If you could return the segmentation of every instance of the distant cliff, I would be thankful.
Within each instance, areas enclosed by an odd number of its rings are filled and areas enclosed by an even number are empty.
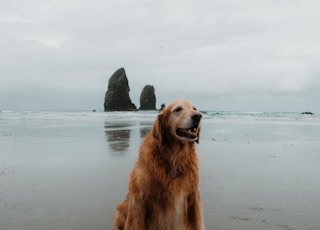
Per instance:
[[[153,86],[151,85],[146,85],[143,89],[141,93],[140,100],[140,106],[139,110],[156,110],[156,101],[155,90]]]
[[[120,68],[111,76],[108,83],[108,87],[107,91],[105,95],[104,106],[104,110],[107,111],[135,111],[137,110],[136,106],[132,103],[129,94],[130,90],[126,73],[124,68]]]

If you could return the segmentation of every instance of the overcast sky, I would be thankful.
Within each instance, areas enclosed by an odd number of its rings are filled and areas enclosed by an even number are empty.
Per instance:
[[[190,99],[199,109],[257,111],[307,111],[320,112],[320,0],[314,0],[168,0],[28,0],[11,0],[0,2],[0,110],[55,110],[60,109],[103,110],[104,96],[110,76],[120,67],[125,68],[129,82],[131,100],[139,107],[139,99],[142,88],[148,84],[155,86],[158,107],[178,98]]]

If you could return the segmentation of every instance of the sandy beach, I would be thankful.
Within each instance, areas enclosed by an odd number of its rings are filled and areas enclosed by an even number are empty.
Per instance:
[[[116,205],[122,201],[126,193],[129,174],[136,160],[140,143],[150,128],[156,114],[129,114],[83,113],[45,114],[0,114],[0,230],[105,230],[114,229],[112,218]],[[206,229],[221,230],[320,230],[318,218],[320,210],[320,121],[319,116],[314,118],[284,119],[234,118],[236,117],[216,118],[205,116],[203,121],[200,143],[197,147],[201,162],[201,188]]]

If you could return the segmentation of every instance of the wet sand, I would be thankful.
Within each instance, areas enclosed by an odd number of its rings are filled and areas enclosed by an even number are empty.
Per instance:
[[[115,206],[123,200],[127,191],[128,176],[137,157],[138,149],[144,135],[150,129],[151,121],[140,122],[123,120],[114,122],[98,119],[94,120],[24,120],[0,121],[0,230],[102,230],[114,229],[112,221]],[[311,230],[320,229],[318,218],[320,210],[320,130],[319,122],[315,124],[303,123],[255,121],[246,122],[240,121],[204,120],[200,143],[198,147],[201,163],[201,188],[204,210],[204,218],[207,229],[222,230],[238,229],[243,230]]]

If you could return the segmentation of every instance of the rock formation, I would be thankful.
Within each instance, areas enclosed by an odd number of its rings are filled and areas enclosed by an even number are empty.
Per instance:
[[[129,93],[130,90],[127,77],[124,68],[119,68],[110,78],[108,84],[108,89],[105,95],[104,108],[105,111],[135,111],[137,110],[136,106],[132,103],[130,98]]]
[[[165,108],[165,104],[161,104],[161,106],[159,110],[160,112]]]
[[[141,93],[140,100],[140,106],[139,110],[156,110],[156,101],[155,90],[153,86],[151,85],[146,85],[143,89]]]
[[[305,115],[313,115],[313,113],[311,112],[303,112],[300,114]]]

